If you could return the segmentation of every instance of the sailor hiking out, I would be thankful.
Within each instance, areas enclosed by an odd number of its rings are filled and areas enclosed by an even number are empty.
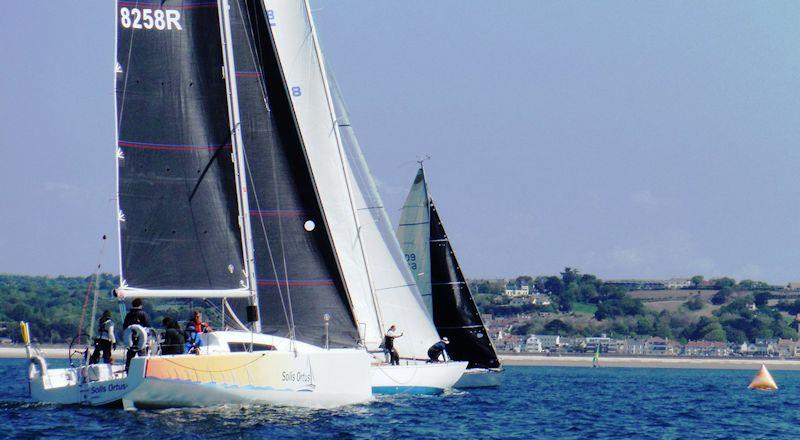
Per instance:
[[[112,364],[112,351],[116,349],[116,341],[114,331],[114,324],[111,318],[111,312],[108,310],[104,310],[98,324],[98,332],[94,342],[94,350],[90,358],[90,364],[94,364],[98,363],[102,352],[103,363]]]
[[[388,330],[385,335],[384,340],[384,350],[388,352],[390,356],[390,365],[399,365],[399,354],[394,346],[394,341],[395,339],[403,336],[403,333],[397,333],[396,325],[392,325]]]
[[[427,353],[429,358],[428,363],[434,363],[444,361],[446,362],[446,346],[449,342],[448,338],[444,337],[438,342],[433,345],[429,348]]]

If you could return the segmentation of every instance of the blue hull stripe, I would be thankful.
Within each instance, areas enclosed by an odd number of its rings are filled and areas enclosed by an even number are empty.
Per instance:
[[[434,395],[444,393],[442,388],[418,386],[382,386],[380,387],[372,387],[373,394],[415,394]]]

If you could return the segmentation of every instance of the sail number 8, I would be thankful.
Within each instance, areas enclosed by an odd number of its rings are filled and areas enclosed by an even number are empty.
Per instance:
[[[170,30],[174,29],[179,30],[183,30],[179,22],[181,13],[177,10],[148,9],[130,8],[124,7],[120,9],[120,22],[123,28],[143,29]]]

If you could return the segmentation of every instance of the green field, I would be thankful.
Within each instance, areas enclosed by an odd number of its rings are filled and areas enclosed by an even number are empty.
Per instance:
[[[585,314],[594,315],[597,309],[596,305],[592,304],[584,303],[573,303],[573,312],[578,313]]]

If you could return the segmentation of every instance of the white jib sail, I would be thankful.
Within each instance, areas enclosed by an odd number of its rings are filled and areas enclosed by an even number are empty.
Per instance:
[[[432,296],[430,254],[430,203],[423,168],[420,168],[416,176],[411,189],[404,203],[400,218],[397,235],[408,266],[414,276],[424,304],[428,311],[432,316]]]
[[[394,324],[398,326],[398,330],[404,332],[404,337],[396,340],[396,345],[402,356],[425,357],[427,350],[438,338],[438,334],[429,316],[425,310],[414,277],[408,267],[362,151],[350,122],[346,107],[335,80],[331,80],[331,86],[345,154],[348,160],[349,170],[359,222],[360,237],[362,241],[371,278],[377,305],[379,320],[384,328]]]

